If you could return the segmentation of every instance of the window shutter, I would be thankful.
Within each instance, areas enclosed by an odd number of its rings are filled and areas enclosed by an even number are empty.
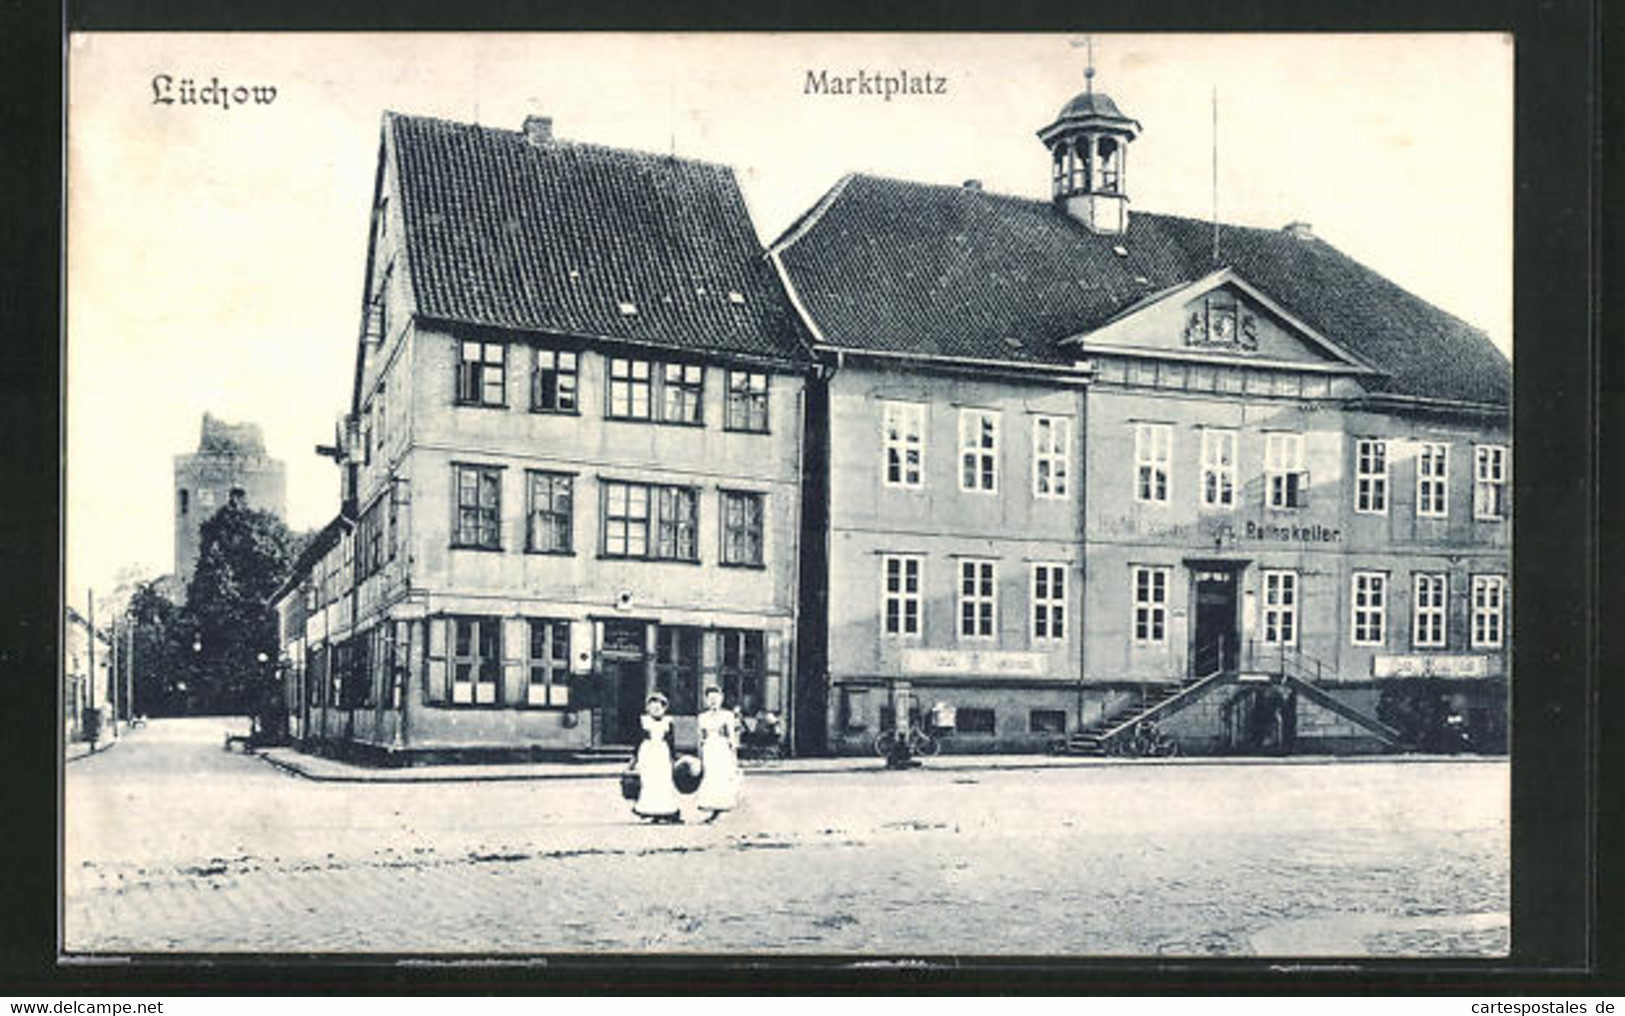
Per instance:
[[[783,690],[785,639],[781,633],[774,631],[767,631],[764,637],[764,665],[765,669],[763,694],[766,708],[782,713],[786,710],[786,702]]]
[[[448,678],[447,645],[449,620],[443,617],[427,619],[428,637],[428,646],[426,676],[424,687],[424,703],[429,704],[440,704],[446,702],[448,695]]]
[[[1310,475],[1309,471],[1305,470],[1297,474],[1297,493],[1296,507],[1307,507],[1309,503]]]

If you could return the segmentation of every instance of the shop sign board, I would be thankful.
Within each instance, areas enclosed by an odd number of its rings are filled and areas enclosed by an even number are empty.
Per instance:
[[[1480,655],[1438,655],[1412,654],[1408,655],[1380,656],[1373,657],[1373,676],[1377,678],[1400,678],[1423,677],[1454,678],[1482,678],[1489,675],[1489,657]]]
[[[1025,677],[1044,676],[1046,672],[1044,653],[1014,651],[909,649],[903,651],[902,668],[905,673],[927,675],[961,675]]]

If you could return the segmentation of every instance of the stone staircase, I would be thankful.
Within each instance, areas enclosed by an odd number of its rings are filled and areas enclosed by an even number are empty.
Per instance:
[[[1071,734],[1058,753],[1077,756],[1107,756],[1112,741],[1133,732],[1137,724],[1145,720],[1157,721],[1171,715],[1198,698],[1227,674],[1219,671],[1207,676],[1147,688],[1141,696],[1092,724]]]

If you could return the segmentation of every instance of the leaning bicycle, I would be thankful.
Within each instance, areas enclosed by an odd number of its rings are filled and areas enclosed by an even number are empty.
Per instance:
[[[1172,757],[1178,754],[1179,746],[1177,741],[1162,731],[1153,720],[1144,720],[1135,726],[1132,732],[1111,742],[1109,749],[1110,754],[1120,757],[1147,758]]]
[[[897,752],[899,735],[904,738],[904,744],[910,756],[931,757],[937,755],[941,749],[940,741],[934,736],[918,726],[910,725],[908,729],[901,734],[895,729],[884,730],[875,737],[873,747],[876,754],[883,758],[890,758]]]

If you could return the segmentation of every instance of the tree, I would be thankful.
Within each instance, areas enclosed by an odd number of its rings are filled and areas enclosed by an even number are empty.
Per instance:
[[[186,648],[190,660],[189,711],[239,714],[256,712],[272,693],[278,645],[277,619],[268,600],[288,576],[297,548],[297,539],[280,519],[269,513],[251,509],[234,499],[203,524],[198,562],[187,591],[187,599],[178,628],[192,639]]]
[[[183,635],[180,618],[180,608],[164,593],[166,579],[160,578],[138,583],[130,595],[127,615],[133,646],[133,700],[136,713],[160,717],[185,713],[185,679],[189,669],[190,641],[182,643]]]

